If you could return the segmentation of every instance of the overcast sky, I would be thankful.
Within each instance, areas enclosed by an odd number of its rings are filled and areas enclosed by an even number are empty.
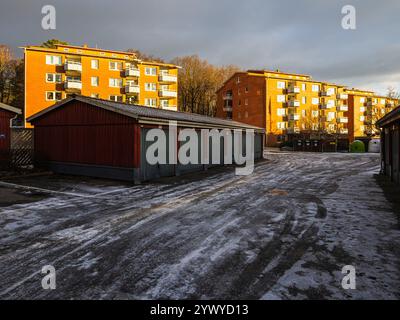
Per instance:
[[[332,81],[354,87],[369,89],[384,93],[390,84],[400,91],[400,43],[399,39],[400,23],[400,0],[394,0],[186,0],[12,0],[0,0],[0,42],[11,46],[19,57],[23,53],[17,47],[28,44],[39,44],[50,38],[58,38],[76,45],[86,44],[107,49],[123,50],[133,48],[168,59],[178,56],[196,54],[214,64],[236,64],[245,69],[263,68],[310,74],[314,79]],[[57,29],[50,31],[41,28],[41,7],[47,3],[56,7]],[[344,30],[341,25],[343,6],[348,4],[356,7],[357,30]]]

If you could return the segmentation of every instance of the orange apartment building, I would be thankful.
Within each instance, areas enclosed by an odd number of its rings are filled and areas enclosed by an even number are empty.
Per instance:
[[[355,94],[356,90],[349,90],[344,86],[327,82],[315,81],[308,75],[262,70],[250,70],[236,73],[217,91],[217,117],[226,118],[265,128],[267,137],[266,142],[268,146],[274,146],[288,139],[290,134],[323,134],[334,135],[338,138],[352,141],[356,138],[374,135],[373,122],[362,127],[367,120],[355,113],[354,101],[358,99]],[[376,108],[376,114],[383,114],[382,109],[386,112],[390,110],[390,105],[394,106],[398,101],[362,92],[365,96],[365,109],[356,109],[362,113]]]
[[[25,119],[34,114],[73,94],[78,94],[86,96],[177,111],[178,107],[177,91],[178,85],[178,67],[174,65],[149,61],[143,61],[137,58],[135,54],[121,51],[106,50],[84,46],[76,46],[57,44],[54,49],[37,46],[24,46],[25,72],[25,109],[24,115]]]

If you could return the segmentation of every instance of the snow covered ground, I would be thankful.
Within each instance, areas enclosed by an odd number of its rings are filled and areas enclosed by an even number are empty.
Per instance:
[[[400,299],[400,230],[396,203],[389,201],[379,182],[379,154],[363,154],[267,153],[265,161],[258,163],[253,175],[245,177],[235,176],[232,169],[220,168],[199,174],[135,186],[116,182],[85,178],[55,176],[39,177],[0,182],[0,299],[82,298],[87,299],[305,299]],[[56,290],[44,290],[41,286],[41,267],[49,264],[56,268]],[[355,290],[344,290],[341,285],[342,277],[341,270],[344,265],[354,265],[357,273]]]

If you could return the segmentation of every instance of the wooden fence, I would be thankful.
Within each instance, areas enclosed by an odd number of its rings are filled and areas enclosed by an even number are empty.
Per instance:
[[[21,128],[12,128],[10,138],[10,167],[23,167],[33,165],[34,155],[34,140],[33,129]]]

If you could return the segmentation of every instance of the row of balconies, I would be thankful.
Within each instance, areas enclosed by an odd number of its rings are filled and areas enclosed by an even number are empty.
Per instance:
[[[286,133],[291,134],[296,133],[300,133],[301,131],[299,127],[295,126],[293,127],[289,127],[286,129]],[[348,134],[348,132],[349,132],[347,128],[340,128],[338,132],[341,134]]]
[[[77,61],[69,60],[64,65],[64,69],[65,71],[69,71],[82,72],[82,66],[81,62]],[[158,78],[160,82],[176,83],[177,81],[177,76],[175,75],[168,74],[162,73],[164,74],[160,74]],[[140,71],[138,68],[134,68],[130,67],[131,68],[126,68],[124,73],[126,77],[140,77]]]
[[[82,83],[81,81],[73,80],[67,80],[64,85],[65,89],[76,90],[81,90],[82,88]],[[139,85],[134,85],[130,84],[125,86],[125,93],[128,94],[136,94],[140,93],[140,89]],[[159,95],[160,97],[171,98],[175,98],[177,97],[177,93],[176,91],[166,90],[159,90]]]
[[[281,117],[284,122],[289,121],[299,121],[301,117],[300,114],[289,114]],[[348,123],[348,118],[346,117],[339,117],[335,119],[337,123]],[[318,119],[322,122],[327,122],[327,118],[325,117],[321,117]],[[334,120],[335,118],[331,119]]]

